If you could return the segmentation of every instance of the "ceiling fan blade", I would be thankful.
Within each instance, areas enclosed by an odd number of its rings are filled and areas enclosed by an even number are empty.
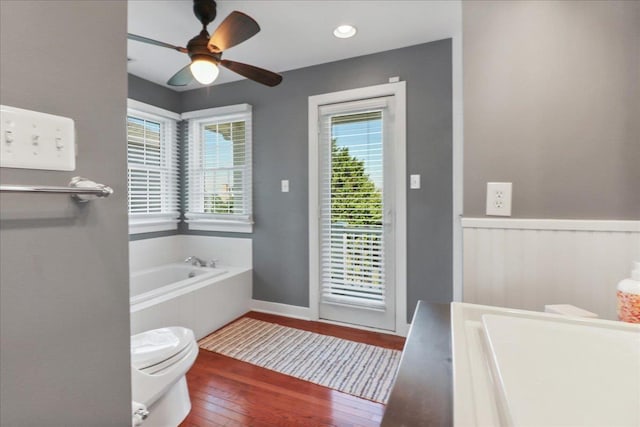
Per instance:
[[[189,64],[180,70],[170,78],[167,84],[171,86],[185,86],[193,80],[193,76],[189,66],[192,64]]]
[[[272,87],[278,85],[282,80],[282,76],[278,74],[261,68],[246,64],[227,60],[221,60],[220,65],[221,65],[243,76],[262,84]]]
[[[179,51],[179,52],[188,53],[187,49],[183,47],[176,46],[166,43],[145,37],[129,33],[127,35],[128,39],[145,43],[154,45],[168,48]]]
[[[225,19],[215,31],[209,41],[209,48],[214,52],[221,52],[242,42],[257,34],[260,30],[258,23],[252,18],[242,12],[234,11],[225,18]]]

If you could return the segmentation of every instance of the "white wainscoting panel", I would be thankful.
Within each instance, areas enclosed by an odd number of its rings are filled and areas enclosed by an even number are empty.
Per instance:
[[[134,272],[171,263],[182,261],[185,257],[182,247],[182,236],[178,235],[172,235],[170,236],[158,237],[150,239],[134,240],[129,242],[129,268],[130,272]]]
[[[182,235],[183,240],[184,250],[187,255],[195,255],[206,260],[215,259],[221,265],[227,265],[241,267],[252,268],[252,239],[243,237],[227,237],[211,236],[189,235]]]
[[[206,261],[215,259],[220,265],[237,267],[252,268],[252,238],[236,238],[212,236],[186,235],[167,236],[133,241],[129,241],[129,251],[130,271],[133,272],[170,263],[181,262],[188,256],[194,255]]]
[[[464,218],[463,223],[463,298],[465,302],[538,311],[543,311],[545,304],[571,304],[596,313],[603,318],[616,320],[616,285],[620,280],[629,277],[633,260],[640,260],[640,221],[588,221],[592,225],[586,228],[585,221],[576,221],[573,228],[570,220],[557,221],[554,227],[554,220],[537,220],[533,221],[521,220]]]

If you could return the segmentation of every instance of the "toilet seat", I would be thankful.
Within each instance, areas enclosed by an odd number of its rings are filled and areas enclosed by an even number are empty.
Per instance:
[[[187,357],[194,352],[197,353],[197,345],[194,343],[190,343],[176,354],[158,363],[149,366],[138,370],[149,375],[160,375],[164,373],[167,369],[171,368],[174,364],[178,363],[182,360]]]
[[[131,361],[132,367],[148,374],[153,374],[162,370],[183,358],[190,349],[195,340],[193,333],[190,329],[179,327],[167,327],[144,332],[131,337]]]
[[[193,332],[189,329],[181,327],[167,327],[144,332],[131,337],[131,359],[132,399],[146,406],[150,414],[144,423],[150,427],[158,427],[177,426],[184,420],[191,408],[191,404],[185,375],[194,363],[199,351]]]

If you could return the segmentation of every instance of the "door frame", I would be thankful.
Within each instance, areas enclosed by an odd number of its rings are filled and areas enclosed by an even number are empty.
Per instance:
[[[407,232],[406,123],[406,82],[400,81],[391,83],[310,96],[308,102],[309,151],[308,156],[309,182],[309,316],[311,320],[322,321],[329,323],[339,323],[319,319],[320,269],[319,243],[320,239],[319,166],[319,140],[320,130],[318,125],[319,107],[323,105],[340,103],[387,96],[394,96],[396,105],[395,120],[395,127],[393,131],[394,147],[394,184],[395,260],[395,329],[394,334],[407,336]],[[367,330],[372,328],[349,325]]]

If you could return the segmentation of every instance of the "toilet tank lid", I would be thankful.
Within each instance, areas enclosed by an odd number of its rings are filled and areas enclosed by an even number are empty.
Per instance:
[[[168,327],[148,331],[131,336],[131,362],[133,367],[137,369],[143,369],[162,362],[170,358],[182,350],[191,343],[195,341],[194,333],[189,329],[182,327]]]

